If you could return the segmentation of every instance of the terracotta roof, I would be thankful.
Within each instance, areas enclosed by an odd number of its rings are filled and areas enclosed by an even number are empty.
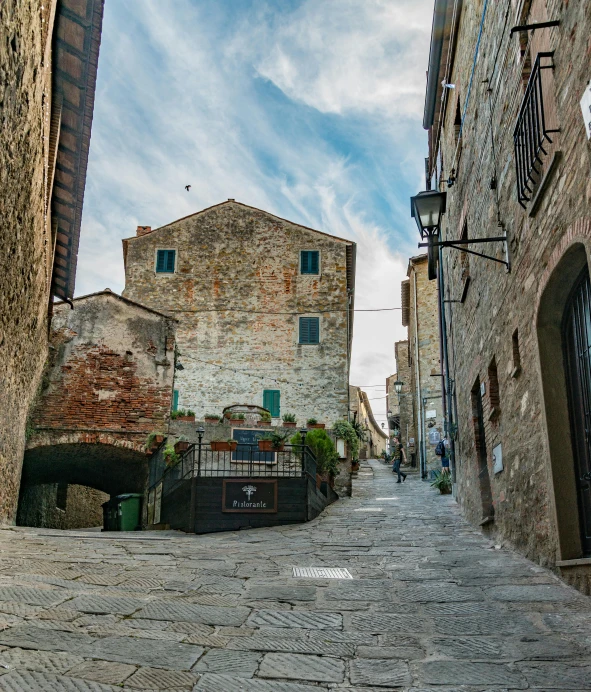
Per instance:
[[[75,278],[94,102],[99,50],[101,35],[104,0],[62,0],[58,4],[54,28],[52,108],[52,120],[57,151],[52,193],[52,225],[57,226],[52,287],[53,293],[64,300],[74,295]]]

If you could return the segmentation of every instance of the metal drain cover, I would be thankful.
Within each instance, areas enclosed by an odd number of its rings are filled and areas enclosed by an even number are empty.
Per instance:
[[[293,577],[314,578],[337,579],[354,579],[346,568],[333,568],[325,567],[321,568],[307,567],[293,567]]]

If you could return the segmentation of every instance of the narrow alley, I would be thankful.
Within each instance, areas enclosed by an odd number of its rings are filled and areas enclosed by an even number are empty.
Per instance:
[[[0,530],[0,690],[193,690],[212,692],[309,692],[320,689],[379,690],[591,690],[591,600],[519,555],[495,546],[462,519],[452,496],[441,496],[415,475],[398,487],[388,465],[373,460],[362,465],[352,495],[330,506],[318,519],[303,525],[197,536],[165,532],[112,534],[15,528]],[[353,579],[293,578],[293,567],[326,567],[347,569]]]

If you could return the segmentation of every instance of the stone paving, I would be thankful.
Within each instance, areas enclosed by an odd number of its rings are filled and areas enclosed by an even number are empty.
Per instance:
[[[398,488],[389,467],[373,460],[363,465],[354,486],[354,498],[341,500],[310,524],[195,537],[176,533],[108,534],[18,528],[0,530],[0,690],[90,692],[113,690],[194,690],[198,692],[310,692],[342,688],[354,692],[386,691],[585,690],[591,690],[591,600],[560,582],[553,574],[508,551],[498,549],[461,518],[454,501],[412,476]],[[292,567],[346,567],[354,580],[292,578]]]

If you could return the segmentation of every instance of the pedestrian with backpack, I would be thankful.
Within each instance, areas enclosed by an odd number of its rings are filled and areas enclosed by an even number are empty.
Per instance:
[[[402,462],[403,456],[406,462],[405,452],[402,444],[400,443],[399,439],[395,437],[393,440],[393,459],[394,459],[392,471],[398,474],[398,478],[397,483],[401,483],[401,475],[404,481],[406,480],[406,474],[400,471],[400,467]]]
[[[441,457],[442,473],[449,473],[450,469],[449,458],[447,455],[447,441],[445,437],[439,441],[435,449],[435,454]]]

